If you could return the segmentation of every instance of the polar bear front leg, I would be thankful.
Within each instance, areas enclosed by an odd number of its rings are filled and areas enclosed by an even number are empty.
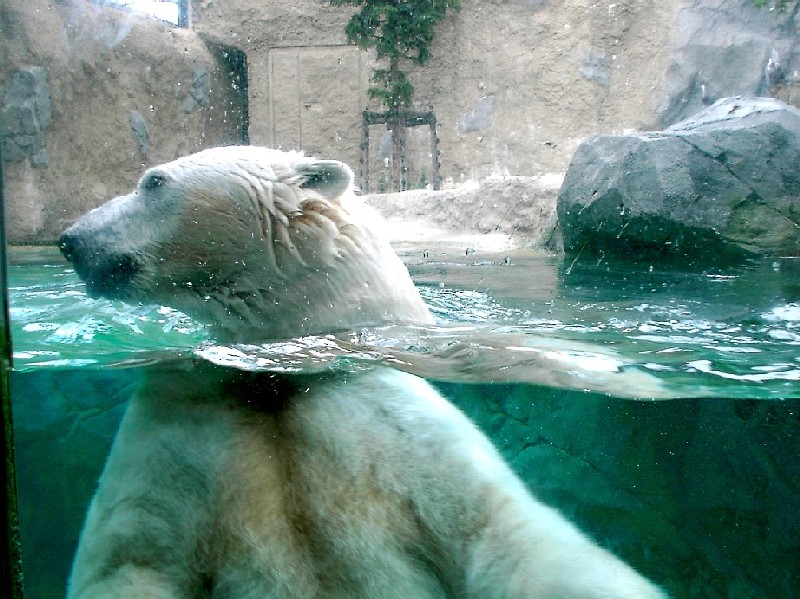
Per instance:
[[[367,405],[374,407],[373,417],[362,425],[363,430],[376,430],[379,422],[382,438],[369,437],[371,447],[379,447],[381,472],[396,475],[392,486],[405,490],[428,539],[434,539],[439,552],[430,558],[434,563],[437,555],[449,556],[451,588],[458,590],[453,594],[466,599],[666,599],[667,595],[632,568],[590,540],[562,515],[533,497],[485,436],[458,410],[424,381],[411,375],[384,370],[349,383],[349,393],[338,402],[328,401],[342,413],[360,399],[359,413],[366,412]],[[359,425],[357,414],[348,415],[350,429]],[[336,414],[327,412],[323,422],[335,422]],[[352,393],[357,383],[362,395]],[[343,421],[337,430],[346,428]]]
[[[69,599],[188,599],[198,595],[204,584],[204,544],[199,535],[207,534],[211,525],[210,503],[213,492],[210,474],[216,465],[208,458],[214,451],[212,421],[205,415],[173,409],[168,405],[156,407],[140,397],[133,399],[113,446],[97,491],[90,508],[73,565],[67,595]]]
[[[98,577],[87,584],[79,586],[75,583],[71,583],[68,598],[76,597],[96,599],[109,597],[152,599],[167,599],[188,598],[189,596],[177,589],[167,574],[158,572],[148,568],[127,565],[117,569],[110,577]]]
[[[491,516],[481,534],[477,535],[472,546],[467,575],[468,596],[483,599],[543,599],[558,598],[581,599],[668,599],[666,594],[626,564],[594,543],[555,510],[544,505],[532,498],[523,490],[518,493],[506,489],[495,488],[488,499],[487,509]]]
[[[451,464],[447,471],[439,470],[440,489],[451,489],[450,495],[469,528],[463,532],[466,543],[462,562],[464,566],[465,597],[472,599],[668,599],[666,594],[624,562],[596,544],[556,510],[543,504],[533,497],[485,438],[462,416],[454,411],[446,420],[450,432],[454,434],[446,448],[437,452],[439,464]],[[447,431],[443,424],[438,431]]]

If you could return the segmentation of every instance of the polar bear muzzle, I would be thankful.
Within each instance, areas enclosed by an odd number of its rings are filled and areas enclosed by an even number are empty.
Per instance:
[[[72,263],[76,273],[86,284],[87,294],[93,298],[104,297],[112,299],[125,297],[125,291],[139,270],[140,266],[138,261],[132,254],[108,254],[90,247],[79,234],[73,234],[68,230],[60,236],[58,245],[61,252],[68,261]]]

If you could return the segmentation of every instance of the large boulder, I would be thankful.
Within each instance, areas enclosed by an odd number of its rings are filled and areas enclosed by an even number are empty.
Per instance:
[[[567,172],[558,200],[558,218],[567,254],[588,251],[634,258],[675,257],[703,262],[767,255],[800,256],[800,111],[777,100],[727,98],[664,131],[618,136],[603,135],[590,138],[579,147]]]

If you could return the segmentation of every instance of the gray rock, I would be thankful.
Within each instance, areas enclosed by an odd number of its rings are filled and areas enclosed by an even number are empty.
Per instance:
[[[49,165],[49,156],[46,148],[42,148],[31,155],[31,163],[35,166],[40,167]]]
[[[140,151],[142,157],[147,158],[149,151],[149,134],[146,121],[142,115],[137,111],[134,110],[129,112],[128,118],[131,131]]]
[[[201,107],[210,106],[211,102],[210,75],[208,69],[201,63],[195,61],[193,68],[192,79],[187,97],[183,100],[182,109],[187,114],[192,112]]]
[[[604,51],[592,48],[588,53],[581,68],[581,75],[588,80],[599,84],[604,87],[608,87],[610,83],[611,71],[610,59]]]
[[[395,235],[408,223],[417,223],[413,239],[420,239],[423,231],[437,239],[450,235],[499,234],[507,236],[509,244],[530,247],[544,247],[551,236],[556,225],[555,210],[556,198],[561,181],[560,177],[508,177],[486,179],[478,185],[446,190],[414,190],[384,194],[373,194],[363,196],[366,203],[374,208],[393,226]]]
[[[52,120],[52,111],[50,93],[46,70],[42,67],[30,66],[18,69],[11,76],[3,98],[2,117],[4,128],[4,158],[11,162],[18,162],[30,157],[33,166],[47,166],[48,160],[45,145],[45,132]]]
[[[475,132],[480,132],[490,127],[493,121],[494,117],[496,102],[496,97],[493,95],[488,95],[479,100],[472,111],[463,115],[458,124],[459,131],[462,133]]]
[[[677,257],[703,263],[734,260],[761,255],[800,256],[800,111],[769,98],[741,99],[724,99],[698,114],[664,131],[620,136],[596,136],[583,143],[574,156],[558,198],[558,216],[566,253],[574,254],[584,251],[636,258]]]

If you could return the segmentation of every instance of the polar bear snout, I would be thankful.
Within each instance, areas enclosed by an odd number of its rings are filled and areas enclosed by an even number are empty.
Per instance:
[[[68,230],[60,236],[58,246],[62,254],[73,266],[76,273],[86,285],[87,294],[91,297],[122,298],[140,268],[139,261],[132,254],[109,253],[93,248],[80,235],[72,233]]]

